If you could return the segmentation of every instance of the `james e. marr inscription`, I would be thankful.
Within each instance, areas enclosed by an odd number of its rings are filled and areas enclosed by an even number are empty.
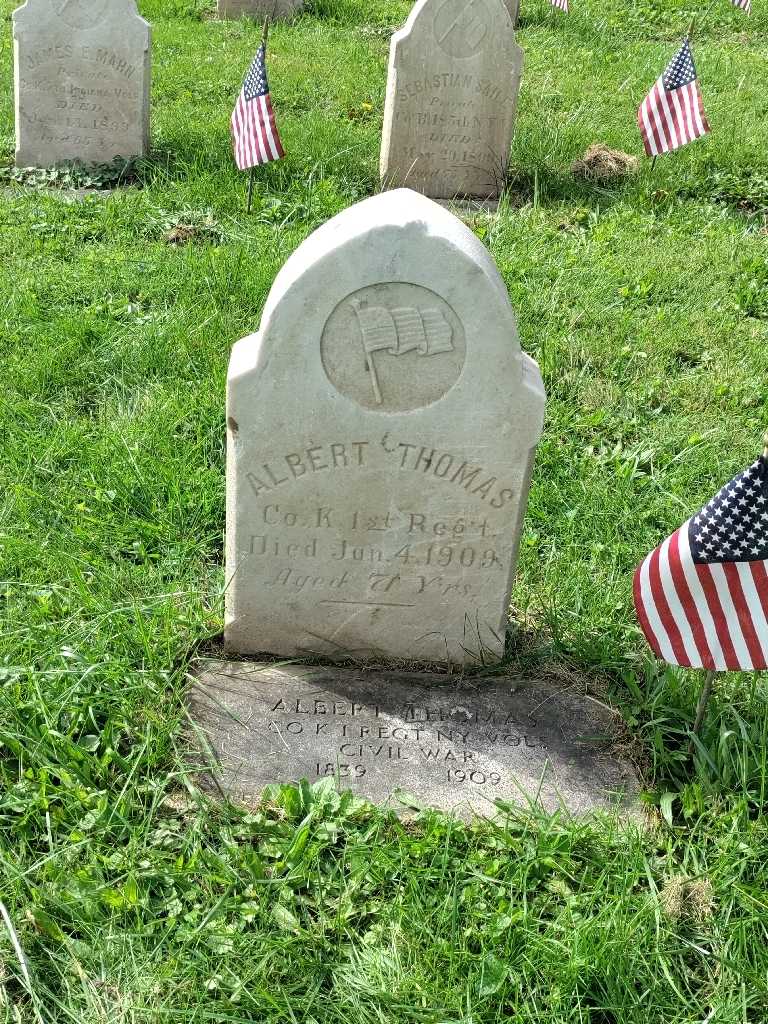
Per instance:
[[[398,804],[398,796],[457,813],[494,814],[496,800],[579,812],[624,804],[637,794],[637,779],[629,762],[611,751],[616,723],[604,706],[552,684],[509,678],[477,679],[457,684],[443,676],[309,667],[274,667],[238,662],[203,662],[191,693],[192,714],[206,735],[217,766],[211,766],[223,788],[234,797],[254,804],[267,784],[334,777],[340,785],[376,802]]]

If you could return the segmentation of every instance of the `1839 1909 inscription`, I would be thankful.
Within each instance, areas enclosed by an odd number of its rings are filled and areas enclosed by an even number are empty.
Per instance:
[[[604,706],[575,696],[562,686],[519,679],[478,679],[458,683],[436,675],[334,668],[276,667],[234,662],[203,662],[192,692],[193,715],[204,729],[215,756],[217,778],[234,796],[257,801],[266,784],[334,777],[340,786],[383,804],[408,794],[418,802],[460,812],[493,813],[497,799],[519,803],[536,802],[548,809],[586,810],[618,803],[636,790],[636,779],[629,763],[611,753],[616,727]]]

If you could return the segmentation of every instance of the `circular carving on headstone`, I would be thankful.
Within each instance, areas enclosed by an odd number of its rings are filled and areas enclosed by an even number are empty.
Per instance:
[[[435,38],[439,46],[449,55],[456,58],[470,58],[482,50],[489,39],[491,15],[484,0],[445,0],[436,12],[433,24]]]
[[[54,9],[59,17],[72,28],[81,29],[94,27],[103,17],[107,4],[107,0],[56,0]]]
[[[321,339],[321,358],[327,377],[338,391],[364,408],[386,412],[402,412],[425,407],[441,399],[458,380],[465,362],[466,346],[464,329],[457,315],[444,299],[429,289],[406,282],[389,282],[362,288],[350,294],[337,305],[326,322]]]

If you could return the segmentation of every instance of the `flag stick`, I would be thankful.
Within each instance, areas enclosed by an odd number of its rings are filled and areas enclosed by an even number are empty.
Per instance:
[[[708,701],[711,695],[716,674],[714,670],[708,670],[706,673],[703,687],[699,695],[694,723],[692,731],[694,737],[698,735],[703,722]],[[688,750],[690,756],[694,751],[694,742],[691,738]]]
[[[249,171],[249,175],[247,197],[247,214],[251,214],[255,171],[255,167],[251,167]]]
[[[370,375],[376,403],[380,405],[383,401],[376,369],[373,360],[372,353],[366,353],[366,360]]]

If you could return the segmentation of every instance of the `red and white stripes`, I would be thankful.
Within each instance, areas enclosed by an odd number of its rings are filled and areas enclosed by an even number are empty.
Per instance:
[[[689,524],[686,523],[647,557],[636,571],[634,581],[634,600],[640,624],[655,654],[671,664],[721,671],[730,670],[760,670],[768,668],[768,562],[762,560],[700,564],[694,563],[689,542]]]
[[[637,119],[647,156],[654,156],[672,151],[710,132],[697,79],[677,89],[667,90],[661,75],[638,109]]]
[[[247,101],[242,90],[231,118],[235,160],[239,170],[243,170],[279,159],[285,155],[276,126],[274,113],[268,93]]]

